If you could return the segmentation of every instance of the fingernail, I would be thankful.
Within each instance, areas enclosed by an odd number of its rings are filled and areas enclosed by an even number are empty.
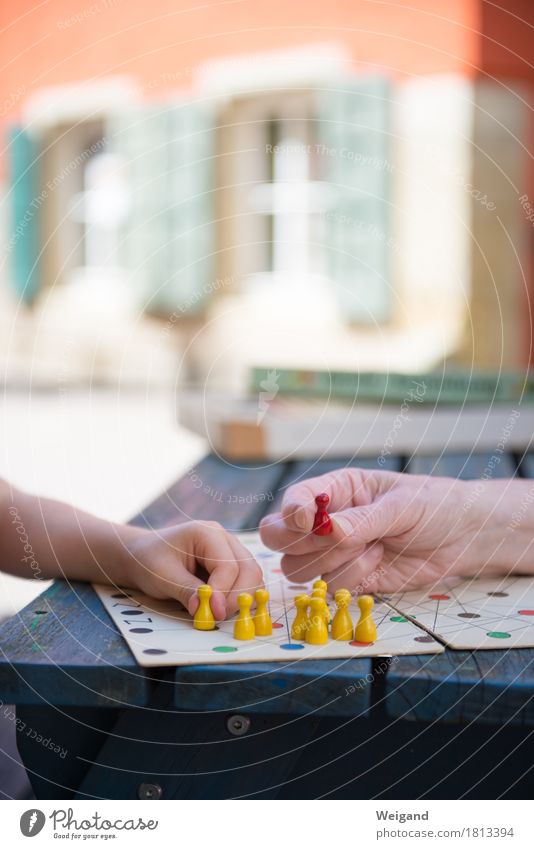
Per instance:
[[[297,509],[293,516],[293,522],[296,527],[300,530],[308,530],[308,525],[306,513],[301,509]]]

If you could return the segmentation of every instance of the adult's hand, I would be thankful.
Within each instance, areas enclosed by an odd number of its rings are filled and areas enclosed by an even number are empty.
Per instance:
[[[409,590],[430,584],[445,576],[470,576],[483,573],[487,576],[509,572],[525,564],[526,553],[512,536],[510,525],[514,508],[526,497],[528,481],[469,481],[347,468],[295,484],[286,491],[280,513],[267,516],[261,523],[260,531],[263,542],[271,548],[283,552],[282,565],[285,574],[293,581],[308,581],[319,575],[327,581],[331,592],[343,587],[358,592]],[[329,494],[333,532],[328,536],[317,536],[311,533],[315,511],[315,496],[322,492]],[[534,557],[532,553],[530,567],[533,572]]]

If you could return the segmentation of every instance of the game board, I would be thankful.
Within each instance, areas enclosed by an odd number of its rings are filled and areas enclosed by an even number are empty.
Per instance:
[[[385,595],[379,596],[403,615],[424,628],[454,649],[502,649],[534,646],[534,579],[526,577],[509,577],[511,578],[475,579],[459,581],[444,581],[428,590]]]
[[[444,652],[444,647],[430,635],[382,601],[378,600],[373,614],[378,633],[377,643],[367,644],[329,640],[327,644],[316,646],[291,639],[291,625],[295,615],[294,600],[296,595],[311,591],[311,584],[291,584],[284,576],[280,567],[280,555],[264,548],[257,534],[241,534],[240,539],[251,551],[263,568],[265,585],[270,595],[270,612],[273,623],[273,635],[246,641],[235,640],[233,636],[233,619],[218,624],[216,631],[198,631],[193,628],[192,619],[178,602],[170,600],[154,600],[135,590],[119,589],[106,585],[95,585],[95,589],[107,610],[141,666],[175,666],[197,664],[243,663],[257,661],[292,661],[296,659],[328,659],[415,654],[430,654]],[[358,620],[359,611],[355,603],[349,608],[353,622]],[[330,602],[331,612],[335,610],[334,603]]]

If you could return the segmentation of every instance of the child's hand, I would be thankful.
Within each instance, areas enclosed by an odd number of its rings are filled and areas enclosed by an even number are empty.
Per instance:
[[[176,598],[182,603],[193,616],[199,603],[196,589],[204,582],[198,575],[200,566],[208,573],[207,581],[213,589],[210,604],[216,620],[222,620],[237,610],[237,596],[242,592],[252,593],[263,583],[263,575],[260,567],[247,549],[232,535],[215,522],[193,522],[152,531],[141,531],[128,540],[128,549],[125,582],[136,587],[154,598]]]
[[[361,592],[408,590],[429,584],[446,575],[473,575],[483,567],[486,575],[500,571],[491,561],[503,538],[502,505],[506,498],[506,489],[500,498],[493,481],[480,490],[480,481],[462,481],[352,468],[338,471],[304,481],[289,488],[283,501],[282,512],[264,518],[260,530],[263,542],[271,548],[283,552],[282,567],[286,575],[296,582],[308,581],[321,574],[333,592],[342,587]],[[333,532],[328,537],[311,534],[315,509],[315,496],[324,491],[329,495]]]

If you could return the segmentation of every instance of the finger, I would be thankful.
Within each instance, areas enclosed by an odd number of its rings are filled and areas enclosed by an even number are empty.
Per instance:
[[[332,510],[343,509],[352,505],[351,497],[352,491],[347,470],[341,470],[336,473],[332,473],[314,478],[295,484],[288,489],[283,498],[281,512],[287,527],[295,532],[311,532],[316,511],[315,496],[324,491],[329,497]]]
[[[348,541],[366,544],[387,536],[392,536],[406,529],[401,525],[409,523],[409,511],[403,510],[403,506],[396,495],[388,492],[369,505],[346,510],[331,516],[335,530],[339,536]]]
[[[356,595],[375,592],[378,586],[380,578],[384,571],[381,565],[384,549],[380,541],[367,546],[364,552],[357,558],[351,562],[343,564],[336,569],[323,576],[328,584],[328,591],[333,594],[340,589],[348,589]]]
[[[381,471],[359,469],[354,467],[337,470],[296,484],[289,488],[284,496],[282,504],[282,514],[289,529],[297,531],[311,531],[316,508],[315,497],[323,491],[330,497],[330,512],[338,512],[357,505],[368,505],[380,492],[384,492],[392,486],[397,475]]]
[[[215,617],[219,619],[227,617],[238,609],[237,596],[242,592],[254,593],[257,588],[263,584],[263,574],[261,568],[248,549],[243,545],[231,534],[216,526],[211,528],[207,535],[204,528],[203,541],[204,547],[201,564],[211,573],[208,582],[213,589],[212,602],[212,609]]]
[[[370,505],[354,508],[331,515],[332,523],[332,533],[326,536],[317,536],[312,533],[297,532],[288,528],[284,517],[280,514],[273,514],[264,518],[260,526],[260,535],[262,540],[269,548],[280,551],[289,556],[311,555],[329,562],[334,552],[341,550],[345,552],[345,559],[349,559],[348,550],[351,559],[358,555],[368,543],[387,534],[391,534],[395,522],[399,514],[396,497],[391,494],[386,494]]]
[[[223,621],[226,617],[226,604],[224,595],[222,593],[213,591],[209,601],[210,607],[214,617],[217,621]],[[197,590],[190,597],[186,607],[191,616],[194,616],[198,608],[200,603]],[[201,580],[198,585],[203,583]]]
[[[237,599],[239,594],[245,592],[254,595],[255,591],[264,584],[264,576],[261,568],[248,549],[232,536],[229,541],[230,546],[233,551],[236,562],[238,565],[238,575],[231,589],[226,597],[226,616],[228,617],[238,610],[238,606]]]
[[[203,582],[185,568],[181,566],[176,567],[173,563],[172,574],[172,581],[168,582],[167,592],[169,596],[176,599],[181,602],[191,615],[195,613],[199,603],[197,594],[198,588]],[[158,582],[162,580],[161,576],[158,576]]]
[[[298,556],[284,555],[281,561],[281,566],[287,578],[298,583],[306,583],[321,575],[327,576],[337,569],[350,562],[363,553],[366,545],[362,545],[350,552],[341,548],[324,553],[320,552]]]
[[[279,512],[265,517],[260,524],[260,536],[264,544],[271,549],[294,555],[300,555],[328,550],[338,543],[345,534],[335,533],[336,529],[329,536],[317,536],[309,532],[297,532],[288,528],[283,517]]]
[[[195,529],[196,534],[194,551],[196,562],[203,566],[209,574],[208,582],[213,591],[210,601],[211,608],[215,618],[220,621],[226,617],[226,596],[233,586],[238,576],[239,567],[229,540],[230,534],[219,526],[202,524]],[[193,615],[198,606],[198,597],[194,597],[188,607],[189,612]]]

